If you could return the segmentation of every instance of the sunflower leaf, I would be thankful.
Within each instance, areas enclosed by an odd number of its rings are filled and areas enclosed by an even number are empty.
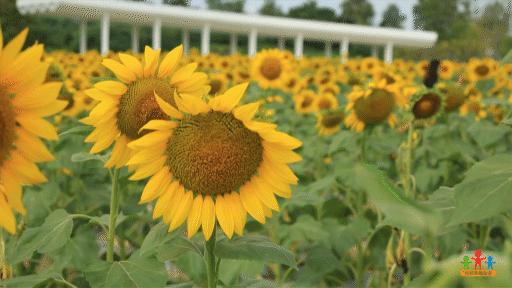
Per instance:
[[[223,239],[217,242],[215,250],[216,256],[225,259],[236,259],[269,262],[283,264],[296,269],[297,267],[294,254],[288,250],[272,242],[266,238],[258,236],[246,236],[231,240]]]

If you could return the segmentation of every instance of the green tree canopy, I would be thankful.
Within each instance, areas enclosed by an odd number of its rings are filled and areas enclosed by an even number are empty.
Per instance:
[[[392,4],[388,6],[383,15],[382,22],[381,20],[380,26],[384,27],[388,27],[403,28],[403,24],[406,19],[406,15],[402,13],[401,12],[398,6],[394,4]]]
[[[263,6],[260,8],[259,13],[259,14],[263,15],[276,16],[283,16],[284,14],[280,7],[276,5],[275,0],[265,0]]]
[[[342,14],[340,18],[341,22],[345,23],[367,25],[371,25],[374,15],[374,10],[372,4],[365,0],[344,0],[341,5]]]
[[[288,17],[315,20],[336,22],[337,20],[336,12],[332,9],[327,7],[319,7],[315,0],[309,0],[299,6],[291,8],[288,13]]]
[[[216,10],[220,10],[234,12],[242,13],[244,11],[245,1],[246,0],[207,0],[207,4],[209,9]]]
[[[440,40],[454,38],[456,29],[454,29],[459,17],[468,16],[459,10],[460,0],[446,0],[442,1],[436,0],[419,0],[417,4],[413,7],[414,23],[415,29],[432,30],[437,32]]]

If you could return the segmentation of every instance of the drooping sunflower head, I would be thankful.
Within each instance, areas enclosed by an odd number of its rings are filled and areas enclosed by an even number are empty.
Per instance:
[[[438,91],[430,89],[426,91],[422,91],[411,98],[411,102],[412,104],[411,111],[415,119],[428,119],[433,117],[437,115],[440,111],[443,103],[443,99]]]
[[[252,78],[256,80],[259,86],[263,88],[279,88],[282,86],[282,82],[285,80],[287,72],[290,70],[290,65],[289,60],[285,58],[285,54],[281,51],[277,49],[271,49],[267,50],[264,50],[258,53],[253,60],[251,64],[251,70]]]
[[[93,88],[86,91],[87,95],[99,102],[86,118],[82,119],[83,123],[94,126],[96,129],[86,138],[86,142],[94,142],[91,153],[98,153],[108,148],[115,142],[111,157],[105,167],[122,167],[128,159],[131,152],[125,145],[130,141],[141,137],[140,129],[151,120],[168,118],[156,102],[154,96],[155,92],[170,105],[175,106],[174,95],[188,95],[199,98],[209,92],[208,80],[206,74],[199,72],[195,72],[198,64],[190,63],[178,69],[184,48],[180,45],[171,51],[160,61],[160,51],[146,46],[143,64],[133,55],[119,53],[120,62],[110,59],[103,59],[103,65],[111,71],[119,81],[103,81],[95,84]]]
[[[382,80],[377,83],[371,82],[367,88],[363,88],[357,85],[347,96],[348,103],[345,110],[350,113],[348,115],[345,119],[345,125],[355,131],[359,132],[363,131],[366,126],[378,125],[387,121],[393,127],[396,123],[396,117],[393,112],[396,107],[405,107],[407,103],[405,99],[401,93],[390,86],[386,85],[386,81]]]
[[[444,94],[444,111],[449,112],[455,111],[464,103],[465,97],[464,90],[462,86],[450,83],[440,83],[437,88],[440,92]]]
[[[341,111],[329,111],[325,113],[321,113],[317,114],[317,122],[316,127],[318,131],[319,135],[326,136],[331,135],[335,133],[340,129],[340,125],[343,123],[344,117],[344,113]]]
[[[57,82],[45,83],[49,66],[48,62],[41,61],[44,50],[42,44],[36,44],[21,52],[28,30],[24,30],[14,38],[7,45],[2,46],[2,32],[0,28],[0,229],[4,229],[10,233],[16,233],[16,223],[14,211],[23,214],[27,213],[22,201],[22,185],[39,184],[45,182],[46,178],[37,167],[36,163],[50,161],[54,158],[40,139],[54,140],[58,138],[56,130],[52,124],[44,119],[63,110],[68,105],[66,101],[56,100],[63,83]]]
[[[244,229],[247,213],[262,224],[279,207],[275,196],[290,197],[290,184],[296,184],[298,179],[287,165],[302,159],[292,150],[302,145],[300,141],[284,133],[276,131],[276,125],[252,119],[259,109],[259,102],[238,106],[248,84],[241,84],[228,90],[223,94],[204,102],[201,98],[185,95],[175,97],[177,109],[156,95],[156,101],[171,120],[152,120],[142,128],[154,131],[132,142],[128,146],[135,150],[135,154],[128,163],[138,165],[131,179],[135,180],[151,177],[141,196],[142,203],[157,199],[153,216],[157,218],[162,217],[165,223],[169,224],[171,232],[187,221],[188,236],[192,237],[202,227],[205,239],[210,239],[217,221],[228,238],[232,237],[235,232],[241,235]]]

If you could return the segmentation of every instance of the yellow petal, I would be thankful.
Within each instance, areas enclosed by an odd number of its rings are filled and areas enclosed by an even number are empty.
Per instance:
[[[139,60],[135,57],[131,55],[122,53],[119,53],[119,57],[121,61],[131,72],[135,74],[136,77],[141,78],[143,75],[143,69],[142,65]]]
[[[272,188],[270,185],[266,184],[266,182],[258,178],[255,178],[254,184],[255,183],[257,187],[256,195],[257,197],[261,202],[263,204],[267,207],[275,211],[279,211],[279,205],[275,196]]]
[[[0,227],[2,227],[8,232],[12,234],[16,233],[16,221],[13,213],[12,210],[5,199],[3,195],[0,195]]]
[[[42,141],[35,136],[24,130],[25,129],[18,128],[16,131],[17,138],[16,141],[16,146],[19,152],[26,158],[30,161],[37,163],[49,161],[54,160],[53,156],[46,147]]]
[[[139,204],[147,203],[155,199],[161,195],[165,191],[170,180],[170,173],[168,167],[164,166],[162,169],[150,178],[143,191]]]
[[[136,75],[127,68],[127,67],[120,63],[114,60],[110,59],[104,59],[102,63],[102,65],[106,67],[111,71],[112,71],[117,78],[125,83],[129,84],[130,83],[136,80]]]
[[[103,82],[99,82],[94,85],[95,88],[108,94],[116,96],[117,95],[122,95],[126,93],[128,89],[126,85],[120,82],[116,81],[101,81]]]
[[[187,95],[183,95],[179,96],[180,95],[175,94],[175,101],[180,111],[183,111],[190,114],[195,115],[202,113],[208,112],[210,109],[209,105],[204,102],[199,98],[194,96]]]
[[[247,212],[244,208],[240,198],[239,193],[233,192],[225,195],[226,203],[230,209],[233,217],[235,234],[242,236],[244,232],[244,228],[246,223]]]
[[[193,201],[193,194],[191,191],[187,191],[181,200],[180,203],[177,208],[169,228],[169,232],[173,231],[183,224],[185,221],[190,211]]]
[[[156,219],[162,216],[167,209],[169,207],[175,192],[179,185],[179,183],[177,182],[172,182],[158,199],[155,205],[155,207],[153,211],[153,219]]]
[[[216,97],[213,99],[217,99],[215,107],[212,107],[212,109],[218,111],[228,113],[238,105],[246,90],[249,84],[250,83],[246,82],[233,87],[229,89],[222,95]]]
[[[133,141],[128,144],[128,147],[135,150],[143,148],[146,148],[163,143],[166,143],[167,141],[170,137],[172,133],[172,131],[154,131],[143,136],[138,139]]]
[[[199,194],[194,200],[188,216],[187,225],[187,234],[189,238],[192,238],[197,232],[200,226],[201,226],[202,216],[203,197]]]
[[[159,131],[170,130],[178,126],[176,125],[179,125],[175,122],[164,120],[152,120],[145,124],[139,131],[139,133],[143,131],[144,130],[155,130]]]
[[[157,103],[164,113],[173,118],[180,119],[184,118],[183,117],[182,113],[180,112],[175,108],[160,97],[157,95],[156,90],[154,93]]]
[[[183,45],[179,45],[167,54],[162,61],[159,68],[158,77],[161,78],[167,77],[176,67],[178,65],[183,53]]]
[[[216,216],[218,220],[220,226],[228,239],[231,239],[233,235],[234,231],[234,223],[230,208],[227,204],[225,199],[222,195],[218,195],[217,194],[215,203],[216,205]]]
[[[263,224],[266,222],[264,213],[262,205],[260,201],[257,197],[255,193],[257,193],[254,185],[252,181],[250,181],[240,188],[240,198],[245,209],[254,219]]]
[[[28,29],[26,28],[15,37],[2,49],[2,53],[0,55],[0,67],[3,67],[7,68],[7,66],[13,62],[16,58],[16,57],[21,50],[26,39],[28,33]]]
[[[192,75],[197,67],[197,63],[190,63],[181,68],[175,72],[171,79],[171,84],[174,86],[179,83],[185,81],[186,81],[191,78]]]
[[[24,128],[28,131],[36,135],[45,139],[52,140],[57,140],[58,136],[55,127],[51,124],[45,120],[36,116],[24,115],[18,115],[15,120]]]
[[[244,105],[235,108],[233,113],[236,118],[244,122],[250,120],[254,117],[258,110],[260,106],[260,102],[255,102]]]
[[[158,172],[163,166],[167,160],[167,156],[163,156],[161,157],[154,161],[154,162],[138,166],[136,171],[129,179],[133,181],[138,180],[140,180],[149,177],[154,174]]]
[[[213,200],[210,195],[206,195],[203,203],[202,212],[202,228],[205,240],[209,240],[211,237],[213,233],[215,226],[215,204]]]

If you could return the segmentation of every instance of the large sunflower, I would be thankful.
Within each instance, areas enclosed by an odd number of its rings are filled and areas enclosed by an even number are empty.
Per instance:
[[[87,95],[100,102],[82,122],[96,128],[84,141],[96,143],[91,148],[91,153],[98,153],[108,148],[115,142],[111,157],[106,164],[107,168],[115,167],[119,168],[125,165],[132,153],[127,147],[127,143],[140,137],[140,129],[151,120],[168,118],[154,100],[154,92],[158,93],[170,105],[175,106],[173,95],[176,94],[198,97],[207,93],[209,89],[207,75],[201,72],[195,72],[198,64],[192,63],[177,69],[184,48],[180,45],[167,54],[159,65],[160,50],[154,50],[146,45],[144,56],[144,65],[135,57],[127,54],[119,53],[121,63],[110,59],[103,59],[103,65],[112,71],[119,81],[103,81],[95,84],[93,88],[85,91]]]
[[[2,48],[3,39],[0,28],[0,227],[11,233],[16,233],[15,211],[23,215],[26,211],[22,202],[22,185],[39,184],[47,180],[37,167],[35,163],[50,161],[54,159],[43,143],[39,138],[55,141],[58,137],[56,130],[52,124],[42,118],[60,112],[68,104],[64,101],[56,100],[63,83],[57,82],[45,83],[49,63],[41,61],[44,45],[36,44],[22,52],[21,50],[27,37],[28,29],[24,30]]]
[[[151,177],[144,189],[140,202],[145,203],[157,199],[153,214],[154,218],[163,217],[164,222],[170,225],[169,232],[187,222],[188,237],[192,237],[201,226],[205,239],[210,239],[217,220],[228,239],[232,237],[234,233],[243,234],[247,213],[262,224],[275,211],[280,210],[275,195],[287,198],[291,196],[290,184],[296,184],[298,180],[287,164],[300,161],[301,157],[292,151],[302,145],[300,141],[284,133],[276,131],[276,125],[269,123],[252,120],[259,107],[258,103],[237,106],[248,85],[242,84],[227,90],[224,94],[211,99],[206,103],[199,98],[188,95],[174,96],[178,110],[155,94],[156,101],[171,120],[153,120],[142,128],[154,131],[128,144],[136,153],[127,164],[138,165],[131,179],[135,180]]]
[[[251,70],[252,78],[257,81],[258,85],[263,88],[281,88],[286,79],[288,73],[290,69],[290,63],[288,59],[287,60],[283,51],[276,49],[268,49],[260,52],[256,55],[251,64]]]
[[[377,125],[387,121],[392,128],[397,122],[395,114],[393,112],[396,107],[404,107],[408,104],[406,98],[402,96],[402,94],[391,86],[389,86],[384,79],[376,83],[376,82],[370,83],[366,89],[359,86],[355,86],[351,93],[346,96],[348,101],[346,108],[348,115],[344,121],[345,125],[355,131],[361,132],[369,125]]]

